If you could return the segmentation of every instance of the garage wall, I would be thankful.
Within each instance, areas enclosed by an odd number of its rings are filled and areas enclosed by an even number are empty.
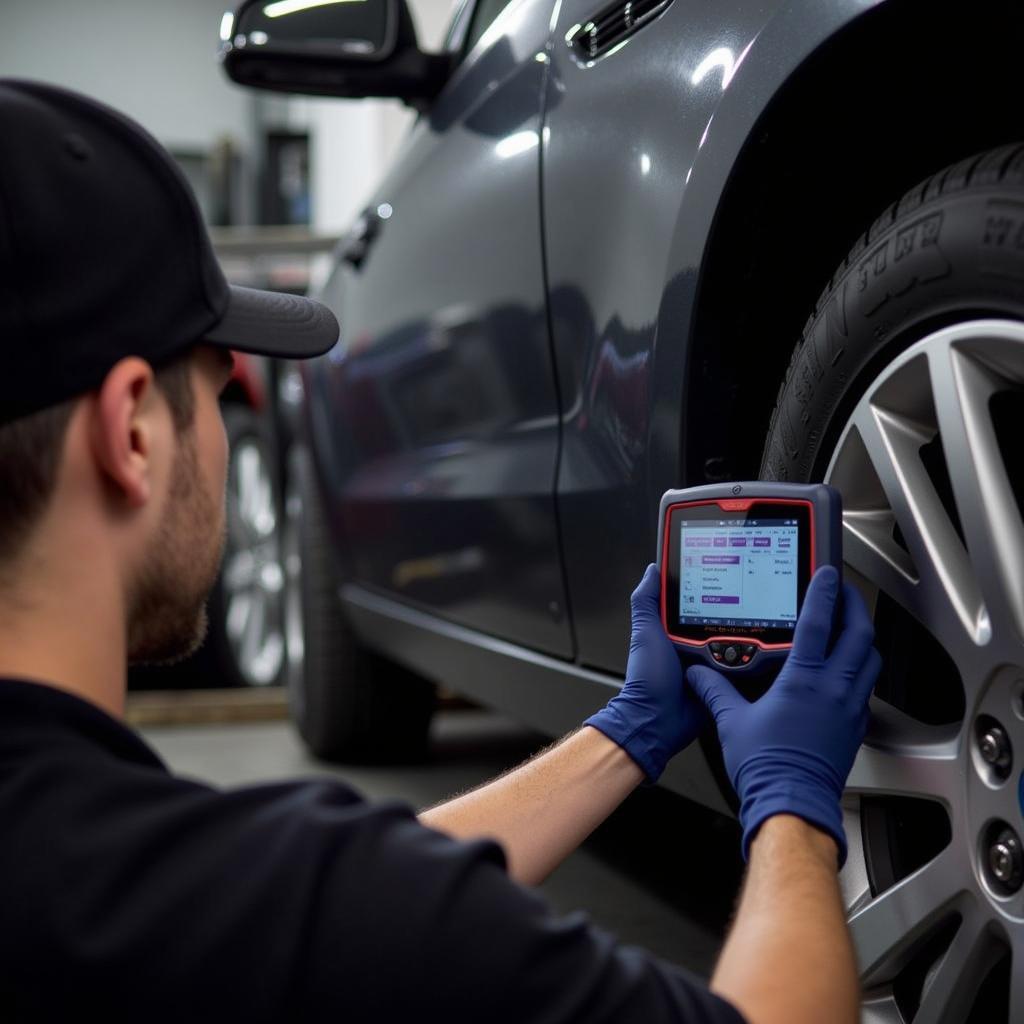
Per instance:
[[[351,223],[391,160],[414,118],[398,101],[346,101],[274,96],[247,91],[228,82],[215,59],[221,15],[235,0],[0,0],[0,75],[40,79],[80,90],[129,113],[170,149],[181,152],[203,152],[229,138],[248,169],[243,189],[253,190],[265,128],[308,130],[311,137],[311,190],[313,227],[328,232],[341,231]],[[439,49],[453,6],[453,0],[410,0],[422,47]]]
[[[223,0],[0,0],[0,75],[41,79],[78,89],[119,108],[138,120],[169,148],[204,151],[224,136],[233,137],[243,151],[249,150],[253,136],[253,102],[250,94],[230,84],[219,69],[215,59],[220,19],[227,2]]]

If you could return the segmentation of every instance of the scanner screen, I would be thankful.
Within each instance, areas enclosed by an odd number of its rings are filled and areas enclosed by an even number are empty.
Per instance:
[[[679,530],[679,623],[685,625],[733,626],[793,630],[798,615],[799,539],[800,524],[797,519],[761,519],[725,518],[717,520],[684,518],[676,522]]]

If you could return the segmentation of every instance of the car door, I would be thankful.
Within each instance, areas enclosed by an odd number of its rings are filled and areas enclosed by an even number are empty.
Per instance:
[[[554,0],[481,0],[470,28],[468,52],[429,111],[419,117],[396,163],[339,251],[338,263],[321,296],[339,316],[343,337],[323,370],[322,432],[332,449],[320,467],[345,542],[348,577],[456,622],[554,655],[572,657],[553,497],[559,434],[557,395],[546,317],[540,220],[539,161],[545,42]]]
[[[682,485],[680,403],[687,366],[688,330],[697,280],[696,263],[672,252],[676,239],[685,236],[699,255],[702,235],[681,218],[682,200],[718,102],[766,15],[760,4],[732,3],[723,8],[690,0],[562,0],[552,35],[542,155],[546,250],[552,330],[563,406],[563,445],[560,462],[559,511],[579,662],[605,671],[622,672],[627,652],[621,641],[629,627],[627,595],[655,554],[657,504],[664,490]]]

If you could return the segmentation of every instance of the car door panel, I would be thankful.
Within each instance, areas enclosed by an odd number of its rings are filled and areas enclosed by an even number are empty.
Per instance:
[[[565,562],[581,663],[621,673],[626,655],[621,639],[628,628],[628,594],[654,554],[658,500],[664,489],[680,485],[679,404],[690,315],[696,283],[696,266],[672,267],[669,263],[682,193],[716,105],[765,15],[756,5],[731,4],[730,16],[692,0],[678,0],[597,62],[584,61],[566,43],[566,35],[607,6],[598,0],[563,0],[551,42],[549,96],[560,97],[546,112],[543,149],[545,230],[553,340],[563,405],[563,446],[558,485]],[[670,333],[660,329],[667,309],[679,311]]]
[[[551,0],[517,0],[504,11],[447,84],[431,111],[417,122],[399,159],[369,205],[370,235],[340,263],[321,294],[342,322],[343,341],[311,373],[329,403],[320,426],[332,455],[323,477],[346,545],[349,577],[462,624],[563,658],[572,656],[553,497],[559,431],[558,408],[545,304],[540,227],[539,156],[541,98],[546,65],[536,59],[548,37]]]

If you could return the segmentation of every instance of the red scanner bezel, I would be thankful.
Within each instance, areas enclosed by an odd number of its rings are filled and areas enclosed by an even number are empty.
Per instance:
[[[809,526],[809,551],[810,557],[809,576],[813,576],[816,568],[814,507],[812,502],[805,499],[787,499],[760,497],[709,499],[673,503],[667,507],[662,527],[663,537],[660,606],[660,613],[663,627],[672,641],[694,648],[706,647],[711,643],[731,643],[757,646],[760,650],[789,650],[793,645],[792,641],[777,643],[768,643],[749,635],[732,636],[725,634],[698,640],[680,636],[670,629],[667,620],[667,607],[666,594],[670,536],[670,523],[673,513],[679,509],[715,505],[724,512],[747,512],[754,505],[773,505],[802,506],[807,509]]]

